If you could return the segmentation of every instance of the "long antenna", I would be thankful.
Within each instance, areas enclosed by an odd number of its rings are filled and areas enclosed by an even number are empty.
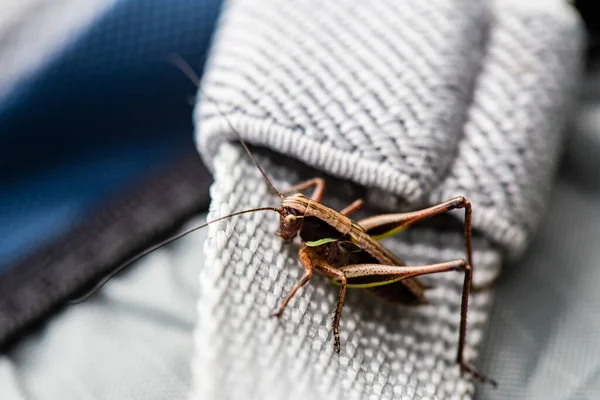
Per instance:
[[[193,232],[203,228],[213,223],[221,221],[225,219],[247,213],[261,211],[274,211],[279,212],[279,208],[269,207],[261,207],[237,212],[224,216],[174,235],[160,242],[137,254],[120,265],[108,274],[91,289],[82,296],[68,302],[71,304],[78,304],[84,302],[94,294],[116,275],[131,264],[160,248],[168,244]]]
[[[107,275],[90,290],[80,297],[69,301],[69,304],[78,304],[84,302],[94,294],[110,280],[124,269],[133,263],[160,248],[176,240],[213,223],[235,216],[251,212],[271,210],[279,212],[279,208],[269,207],[263,207],[254,209],[236,212],[195,227],[174,235],[160,242],[137,254],[120,265]],[[167,60],[175,66],[194,83],[202,97],[206,99],[214,105],[217,111],[225,120],[229,127],[241,144],[253,163],[259,170],[271,191],[282,199],[286,197],[276,189],[239,133],[229,120],[221,109],[218,103],[210,97],[204,94],[200,86],[200,79],[191,66],[181,57],[174,53],[167,54]]]
[[[232,131],[243,147],[245,151],[251,159],[254,165],[258,168],[272,192],[283,199],[285,196],[275,188],[265,172],[242,138],[241,135],[222,111],[218,103],[213,99],[205,94],[200,87],[200,79],[191,66],[180,56],[174,53],[169,53],[166,59],[179,69],[195,84],[201,96],[213,104],[218,112],[225,120],[228,126]]]

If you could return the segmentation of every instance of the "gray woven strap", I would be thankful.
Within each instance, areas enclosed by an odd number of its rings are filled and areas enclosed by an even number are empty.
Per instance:
[[[520,254],[541,217],[561,146],[561,139],[580,68],[582,33],[579,20],[567,5],[550,0],[542,7],[522,6],[516,1],[485,2],[448,0],[420,1],[337,2],[265,0],[230,2],[224,13],[204,79],[203,92],[218,101],[220,113],[211,102],[201,102],[196,112],[199,150],[215,175],[212,218],[237,210],[278,204],[254,166],[233,139],[229,122],[251,143],[274,152],[261,152],[261,162],[280,190],[314,175],[331,175],[325,204],[338,208],[363,195],[371,206],[364,213],[415,209],[463,194],[473,202],[475,282],[482,285],[494,278],[507,254]],[[280,323],[268,317],[302,273],[297,258],[298,245],[283,245],[276,235],[278,215],[262,211],[210,226],[205,265],[200,274],[199,316],[193,365],[195,398],[225,399],[320,398],[468,398],[475,392],[471,378],[461,375],[455,361],[462,275],[450,273],[425,278],[435,287],[426,293],[431,304],[414,308],[381,304],[362,291],[350,291],[341,319],[342,354],[333,353],[330,326],[338,288],[317,276],[293,299]],[[465,257],[460,229],[443,232],[425,224],[384,243],[408,263],[419,264]],[[466,357],[475,362],[491,299],[490,291],[471,295]]]

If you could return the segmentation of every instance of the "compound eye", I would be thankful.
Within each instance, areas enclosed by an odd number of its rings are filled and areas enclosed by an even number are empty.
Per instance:
[[[297,217],[294,215],[290,214],[285,217],[285,221],[286,225],[291,226],[297,223]]]

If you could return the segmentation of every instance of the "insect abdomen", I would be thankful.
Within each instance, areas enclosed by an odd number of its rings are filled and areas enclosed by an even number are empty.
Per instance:
[[[423,290],[415,287],[412,291],[409,287],[416,283],[419,287],[423,286],[413,278],[409,278],[400,281],[385,285],[375,287],[366,289],[382,300],[387,302],[404,304],[409,305],[415,305],[426,304],[427,301],[423,294]]]

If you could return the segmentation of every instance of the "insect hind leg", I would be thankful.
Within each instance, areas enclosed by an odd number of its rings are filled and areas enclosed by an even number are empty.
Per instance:
[[[417,222],[445,213],[454,209],[465,208],[464,227],[464,231],[465,245],[468,263],[472,265],[472,209],[470,201],[464,197],[460,196],[450,200],[428,208],[411,212],[394,214],[385,214],[363,219],[357,222],[367,233],[377,238],[381,238],[390,236],[412,225]]]
[[[474,377],[482,382],[487,382],[497,387],[497,383],[493,380],[484,376],[467,363],[464,359],[464,350],[466,338],[468,303],[472,280],[472,268],[470,264],[463,259],[457,259],[455,260],[433,264],[416,266],[380,265],[382,264],[357,264],[345,266],[339,269],[350,282],[347,287],[362,288],[374,288],[392,283],[404,279],[441,272],[454,271],[459,271],[464,272],[464,277],[461,302],[461,315],[459,329],[459,336],[456,361],[460,366],[462,371],[468,372]],[[381,282],[374,282],[370,279],[369,283],[360,284],[360,278],[378,276],[382,277]]]
[[[461,195],[450,200],[428,208],[412,212],[393,214],[387,214],[366,218],[357,222],[366,232],[378,240],[392,235],[399,232],[415,223],[447,212],[456,209],[464,209],[465,211],[463,226],[464,230],[463,234],[465,243],[466,256],[468,264],[473,266],[472,249],[472,207],[470,201]],[[472,288],[472,292],[483,292],[493,287],[498,277],[497,277],[489,283]]]

